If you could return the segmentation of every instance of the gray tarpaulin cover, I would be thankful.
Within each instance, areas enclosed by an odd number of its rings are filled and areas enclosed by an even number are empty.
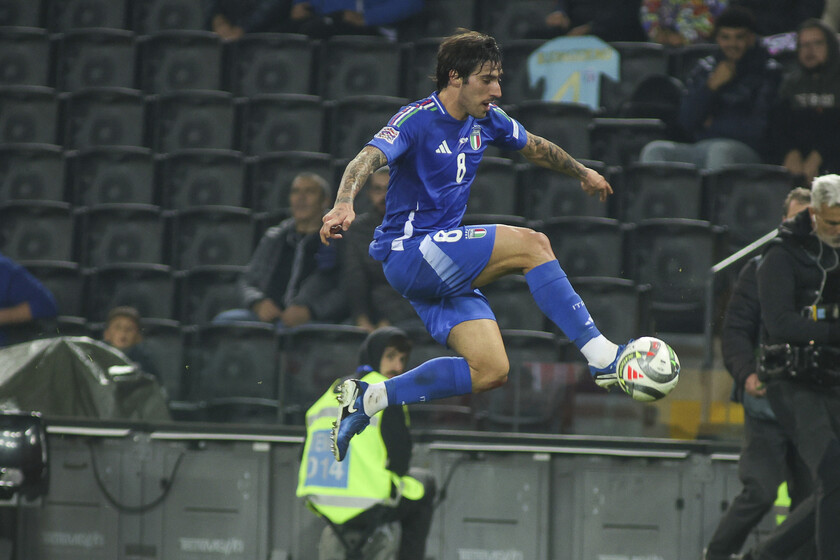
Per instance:
[[[0,349],[0,410],[40,411],[44,415],[151,421],[170,421],[164,394],[155,378],[140,371],[118,350],[104,343],[85,337],[61,337],[31,341]]]

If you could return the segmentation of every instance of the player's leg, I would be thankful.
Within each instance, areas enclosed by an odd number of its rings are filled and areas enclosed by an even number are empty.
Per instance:
[[[621,348],[604,337],[597,328],[582,300],[570,283],[554,254],[547,236],[531,229],[499,225],[496,228],[495,242],[491,256],[486,266],[474,282],[474,286],[479,287],[487,284],[502,276],[515,272],[524,274],[535,301],[544,314],[549,317],[584,354],[599,385],[608,386],[616,381],[614,364]]]

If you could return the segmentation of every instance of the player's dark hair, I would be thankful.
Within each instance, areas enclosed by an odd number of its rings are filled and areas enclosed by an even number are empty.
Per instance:
[[[745,28],[753,32],[757,32],[757,27],[755,18],[752,12],[747,8],[740,6],[730,6],[721,12],[715,21],[715,37],[721,28]]]
[[[501,50],[493,37],[477,32],[464,29],[459,29],[457,33],[444,39],[438,48],[436,72],[435,76],[437,91],[441,90],[449,84],[449,72],[453,70],[466,81],[472,73],[488,62],[494,66],[501,67]]]

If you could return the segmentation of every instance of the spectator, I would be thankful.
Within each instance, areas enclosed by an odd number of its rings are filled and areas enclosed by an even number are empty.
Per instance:
[[[836,172],[840,170],[840,145],[836,142],[840,128],[840,48],[836,34],[820,20],[810,18],[799,27],[797,38],[797,56],[798,66],[783,82],[780,90],[774,129],[777,138],[778,150],[784,166],[794,174],[800,176],[804,184],[810,184],[816,176],[826,172]]]
[[[680,106],[679,123],[691,143],[682,143],[660,140],[649,143],[643,149],[640,156],[642,162],[668,161],[693,163],[702,169],[715,169],[728,164],[747,163],[761,163],[766,150],[765,139],[770,111],[777,92],[781,76],[779,64],[771,59],[756,40],[754,19],[750,12],[741,8],[728,8],[717,18],[715,36],[720,52],[700,60],[689,76]]]
[[[0,347],[7,346],[16,340],[15,328],[23,325],[30,324],[39,319],[46,319],[55,317],[58,312],[56,301],[52,293],[38,280],[21,265],[4,255],[0,254]]]
[[[646,37],[640,25],[639,14],[641,0],[557,0],[557,9],[547,15],[545,21],[546,29],[539,31],[535,30],[535,35],[550,37],[561,35],[572,36],[594,35],[605,41],[645,41]]]
[[[290,15],[292,0],[215,0],[210,10],[210,28],[224,40],[237,40],[245,33],[262,32],[291,32],[294,27],[290,19]]]
[[[235,321],[262,321],[276,324],[279,328],[296,326],[313,321],[339,321],[345,318],[345,303],[340,285],[342,280],[337,251],[338,245],[330,247],[321,245],[318,233],[322,217],[330,202],[331,190],[326,180],[317,174],[305,172],[298,175],[293,179],[289,197],[292,216],[266,231],[239,282],[243,308],[225,311],[214,318],[213,323],[223,324]]]
[[[761,317],[756,276],[756,270],[760,256],[747,262],[740,273],[727,308],[721,336],[721,347],[725,365],[733,380],[732,400],[743,403],[745,441],[740,455],[738,472],[743,488],[722,517],[704,553],[704,560],[729,560],[740,551],[749,535],[774,504],[779,484],[787,477],[792,509],[811,493],[811,483],[807,468],[797,454],[794,444],[776,418],[766,398],[766,386],[758,379],[756,356],[758,351]],[[802,211],[806,211],[810,203],[810,191],[802,188],[792,190],[785,202],[783,219],[792,219]]]
[[[373,208],[368,212],[359,216],[354,223],[354,228],[347,232],[342,253],[342,268],[344,272],[344,287],[353,322],[371,332],[378,327],[394,325],[404,328],[414,328],[423,329],[423,325],[410,303],[391,287],[385,277],[381,263],[369,256],[368,247],[373,238],[374,230],[382,223],[385,213],[385,201],[389,180],[389,168],[385,166],[374,172],[369,179],[366,191]]]
[[[140,314],[136,308],[129,306],[116,306],[109,311],[103,334],[103,340],[120,351],[143,371],[160,379],[160,374],[152,359],[146,351],[142,343],[143,339]]]
[[[424,0],[364,0],[360,2],[356,0],[293,0],[290,16],[296,31],[317,38],[326,38],[333,35],[376,35],[383,34],[394,37],[391,33],[383,29],[405,20],[421,12],[424,6]]]
[[[793,31],[804,21],[809,18],[819,18],[822,14],[825,0],[732,0],[731,5],[745,8],[751,11],[756,16],[756,31],[759,35],[766,36],[779,34]]]
[[[346,530],[399,521],[401,525],[401,540],[398,558],[402,560],[423,560],[433,512],[433,502],[436,492],[434,479],[429,471],[410,467],[412,448],[411,435],[408,428],[408,412],[406,407],[391,407],[377,414],[379,421],[372,422],[366,431],[354,439],[349,449],[351,465],[360,464],[360,468],[340,469],[330,451],[329,432],[337,407],[334,390],[338,384],[338,379],[306,413],[307,432],[299,476],[297,495],[307,499],[316,512]],[[373,331],[362,344],[357,374],[369,382],[378,382],[404,373],[412,345],[405,332],[391,326]],[[334,477],[335,468],[348,474],[343,477]],[[342,551],[333,557],[343,557]]]
[[[714,28],[715,19],[726,6],[728,0],[642,0],[641,19],[642,25],[650,41],[673,47],[679,47],[689,44],[706,42],[711,39]]]

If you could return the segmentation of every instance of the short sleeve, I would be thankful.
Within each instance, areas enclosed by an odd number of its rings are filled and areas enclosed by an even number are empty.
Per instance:
[[[494,105],[491,109],[488,115],[491,124],[492,144],[503,149],[513,151],[518,151],[525,147],[527,140],[527,133],[524,127],[516,120],[512,118],[500,108]]]
[[[406,126],[400,126],[396,123],[399,113],[386,125],[377,132],[368,144],[381,150],[386,156],[390,165],[409,149],[411,142],[411,130]]]

